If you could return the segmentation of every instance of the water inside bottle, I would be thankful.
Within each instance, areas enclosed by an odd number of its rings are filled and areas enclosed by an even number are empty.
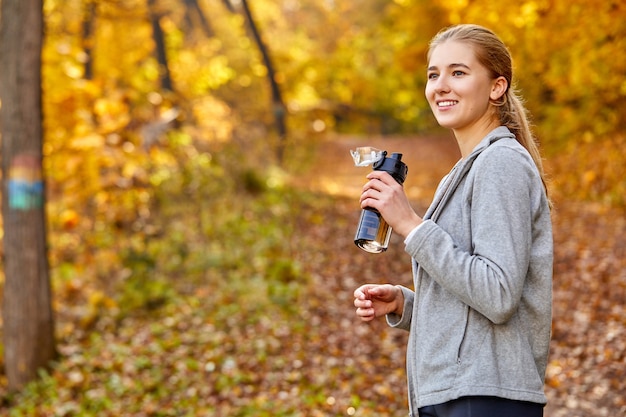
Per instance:
[[[380,253],[386,250],[388,246],[392,232],[392,229],[386,222],[378,212],[372,209],[364,209],[361,213],[361,217],[358,226],[355,238],[355,242],[357,246],[366,251],[372,253]]]

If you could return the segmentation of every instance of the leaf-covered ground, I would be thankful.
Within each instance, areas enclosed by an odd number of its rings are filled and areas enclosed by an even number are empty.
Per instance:
[[[88,299],[69,296],[83,290],[80,283],[56,285],[60,358],[52,369],[18,395],[3,394],[2,415],[16,416],[407,416],[404,364],[406,333],[387,328],[382,320],[364,325],[353,314],[352,291],[364,282],[393,282],[411,286],[410,264],[398,238],[394,236],[389,251],[377,256],[362,252],[351,242],[359,213],[357,197],[368,169],[352,167],[347,150],[363,144],[404,153],[409,169],[406,188],[418,209],[424,209],[437,181],[458,158],[450,139],[425,139],[344,140],[321,144],[310,172],[296,181],[298,192],[268,190],[197,214],[192,203],[177,211],[160,212],[167,218],[151,238],[166,243],[147,246],[144,257],[126,255],[126,297],[112,299],[112,294],[93,292]],[[626,414],[626,223],[624,213],[590,204],[557,201],[554,214],[556,258],[554,284],[554,332],[546,389],[549,399],[545,416],[617,416]],[[142,281],[127,274],[148,268]],[[123,302],[136,306],[124,310]],[[223,219],[217,224],[210,223],[213,218]]]

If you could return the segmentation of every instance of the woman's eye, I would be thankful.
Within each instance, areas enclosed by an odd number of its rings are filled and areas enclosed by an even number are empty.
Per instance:
[[[465,74],[463,71],[459,70],[454,70],[456,71],[453,71],[452,75],[455,76],[461,76]]]
[[[433,73],[429,73],[427,76],[427,77],[429,80],[436,79],[438,75],[439,74]]]

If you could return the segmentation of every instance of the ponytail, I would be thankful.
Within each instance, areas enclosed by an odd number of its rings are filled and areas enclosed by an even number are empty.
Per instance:
[[[538,171],[547,196],[548,196],[548,190],[543,163],[538,144],[533,134],[530,126],[528,112],[524,105],[523,101],[513,86],[509,86],[505,94],[498,101],[491,101],[496,108],[501,124],[507,127],[513,133],[520,144],[528,151],[536,166]]]

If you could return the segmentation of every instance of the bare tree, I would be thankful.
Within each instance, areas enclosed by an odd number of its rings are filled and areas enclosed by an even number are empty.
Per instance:
[[[269,49],[263,41],[262,37],[251,12],[247,0],[241,0],[243,11],[249,28],[262,56],[264,64],[267,70],[267,76],[271,91],[271,108],[274,118],[279,140],[277,146],[277,158],[279,163],[282,163],[287,133],[285,118],[286,118],[286,107],[283,100],[280,88],[276,80],[275,73],[275,68],[270,57]]]
[[[240,3],[249,33],[255,42],[261,54],[265,66],[267,70],[267,79],[270,85],[271,93],[271,109],[278,135],[278,142],[276,151],[276,155],[279,163],[282,163],[287,133],[286,120],[287,110],[283,100],[280,87],[276,80],[276,74],[275,67],[270,56],[269,48],[264,42],[251,10],[248,4],[247,0],[240,0]],[[223,0],[224,6],[231,12],[238,13],[231,0]]]
[[[157,8],[156,0],[148,0],[148,5],[152,30],[153,39],[155,43],[157,59],[159,66],[159,70],[161,83],[161,87],[166,90],[173,91],[173,85],[167,55],[165,40],[165,35],[162,28],[160,18],[161,20],[161,15]]]
[[[186,25],[190,30],[196,26],[193,22],[198,21],[200,26],[207,37],[214,37],[214,32],[208,20],[202,10],[197,0],[184,0],[185,8],[185,19]]]
[[[36,377],[38,368],[46,366],[55,356],[54,323],[51,305],[51,293],[46,243],[46,232],[44,180],[42,170],[42,103],[41,80],[41,51],[43,39],[43,19],[42,0],[1,0],[0,41],[0,98],[2,105],[0,112],[0,125],[2,129],[2,209],[4,228],[4,250],[5,284],[3,302],[3,328],[5,368],[10,391],[17,390]]]
[[[84,12],[82,26],[82,37],[83,47],[86,57],[84,64],[84,78],[90,81],[93,77],[93,60],[94,38],[94,33],[95,19],[97,11],[95,0],[86,0],[84,4]]]

